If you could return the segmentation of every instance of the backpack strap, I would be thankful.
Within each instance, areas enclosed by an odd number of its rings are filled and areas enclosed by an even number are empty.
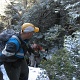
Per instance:
[[[24,54],[25,55],[27,51],[27,47],[28,48],[26,44],[21,38],[20,34],[15,35],[17,36],[16,40],[18,38],[19,41],[21,45],[19,46],[23,48]]]
[[[21,42],[19,38],[17,37],[19,36],[14,35],[11,37],[17,39],[21,46]],[[21,47],[20,45],[19,48],[16,52],[17,53],[18,53]]]
[[[17,39],[20,44],[21,44],[21,42],[19,38],[17,37],[19,36],[13,35],[12,37]]]

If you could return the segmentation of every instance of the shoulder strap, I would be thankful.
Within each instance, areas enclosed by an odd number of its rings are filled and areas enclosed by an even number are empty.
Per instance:
[[[21,42],[19,38],[17,37],[19,36],[13,35],[12,37],[17,39],[20,44],[21,44]]]
[[[19,38],[17,37],[19,36],[13,35],[12,37],[17,39],[20,44],[21,45],[21,42]],[[21,47],[20,45],[19,48],[16,52],[16,53],[19,52],[19,51]]]
[[[23,48],[24,54],[25,55],[27,51],[27,47],[26,43],[22,40],[20,34],[15,35],[17,36],[18,40],[19,40],[21,45],[19,46]]]

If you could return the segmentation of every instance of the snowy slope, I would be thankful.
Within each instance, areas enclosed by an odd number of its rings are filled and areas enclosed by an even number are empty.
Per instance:
[[[48,78],[47,74],[46,70],[40,68],[30,67],[29,65],[29,76],[28,80],[49,80],[49,76]],[[9,80],[9,79],[4,68],[4,65],[2,65],[0,66],[3,73],[3,76],[4,80]]]

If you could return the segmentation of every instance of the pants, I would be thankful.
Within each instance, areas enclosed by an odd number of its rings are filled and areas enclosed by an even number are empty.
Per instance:
[[[36,57],[36,67],[39,67],[39,65],[41,61],[40,57],[38,57],[40,58]]]
[[[31,65],[29,66],[34,67],[38,67],[38,65],[39,65],[41,60],[40,57],[37,56],[36,58],[35,55],[32,53],[30,57],[30,59]]]
[[[35,61],[34,54],[32,52],[31,55],[29,59],[30,59],[30,64],[31,62],[30,66],[33,67],[35,66]]]
[[[10,80],[28,80],[29,69],[27,64],[25,60],[21,60],[23,61],[10,62],[4,63],[4,66],[8,76]]]

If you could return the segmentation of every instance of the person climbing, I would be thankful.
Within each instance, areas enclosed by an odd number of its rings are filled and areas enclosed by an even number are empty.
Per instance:
[[[33,50],[38,54],[36,55],[33,53],[31,53],[30,60],[31,64],[29,65],[33,67],[38,67],[38,66],[40,63],[42,59],[43,59],[47,60],[45,54],[46,56],[45,52],[47,51],[48,53],[48,49],[42,49],[44,48],[40,45],[35,43],[34,42],[31,46]],[[42,55],[41,56],[41,54],[42,54]]]
[[[4,49],[2,51],[2,57],[0,58],[4,59],[4,57],[6,57],[6,61],[3,62],[5,63],[3,63],[8,76],[10,80],[28,80],[29,70],[28,66],[24,58],[27,51],[26,45],[31,37],[33,36],[34,32],[39,32],[39,28],[34,26],[32,23],[25,23],[21,26],[21,30],[19,34],[15,35],[12,36],[7,42]]]

